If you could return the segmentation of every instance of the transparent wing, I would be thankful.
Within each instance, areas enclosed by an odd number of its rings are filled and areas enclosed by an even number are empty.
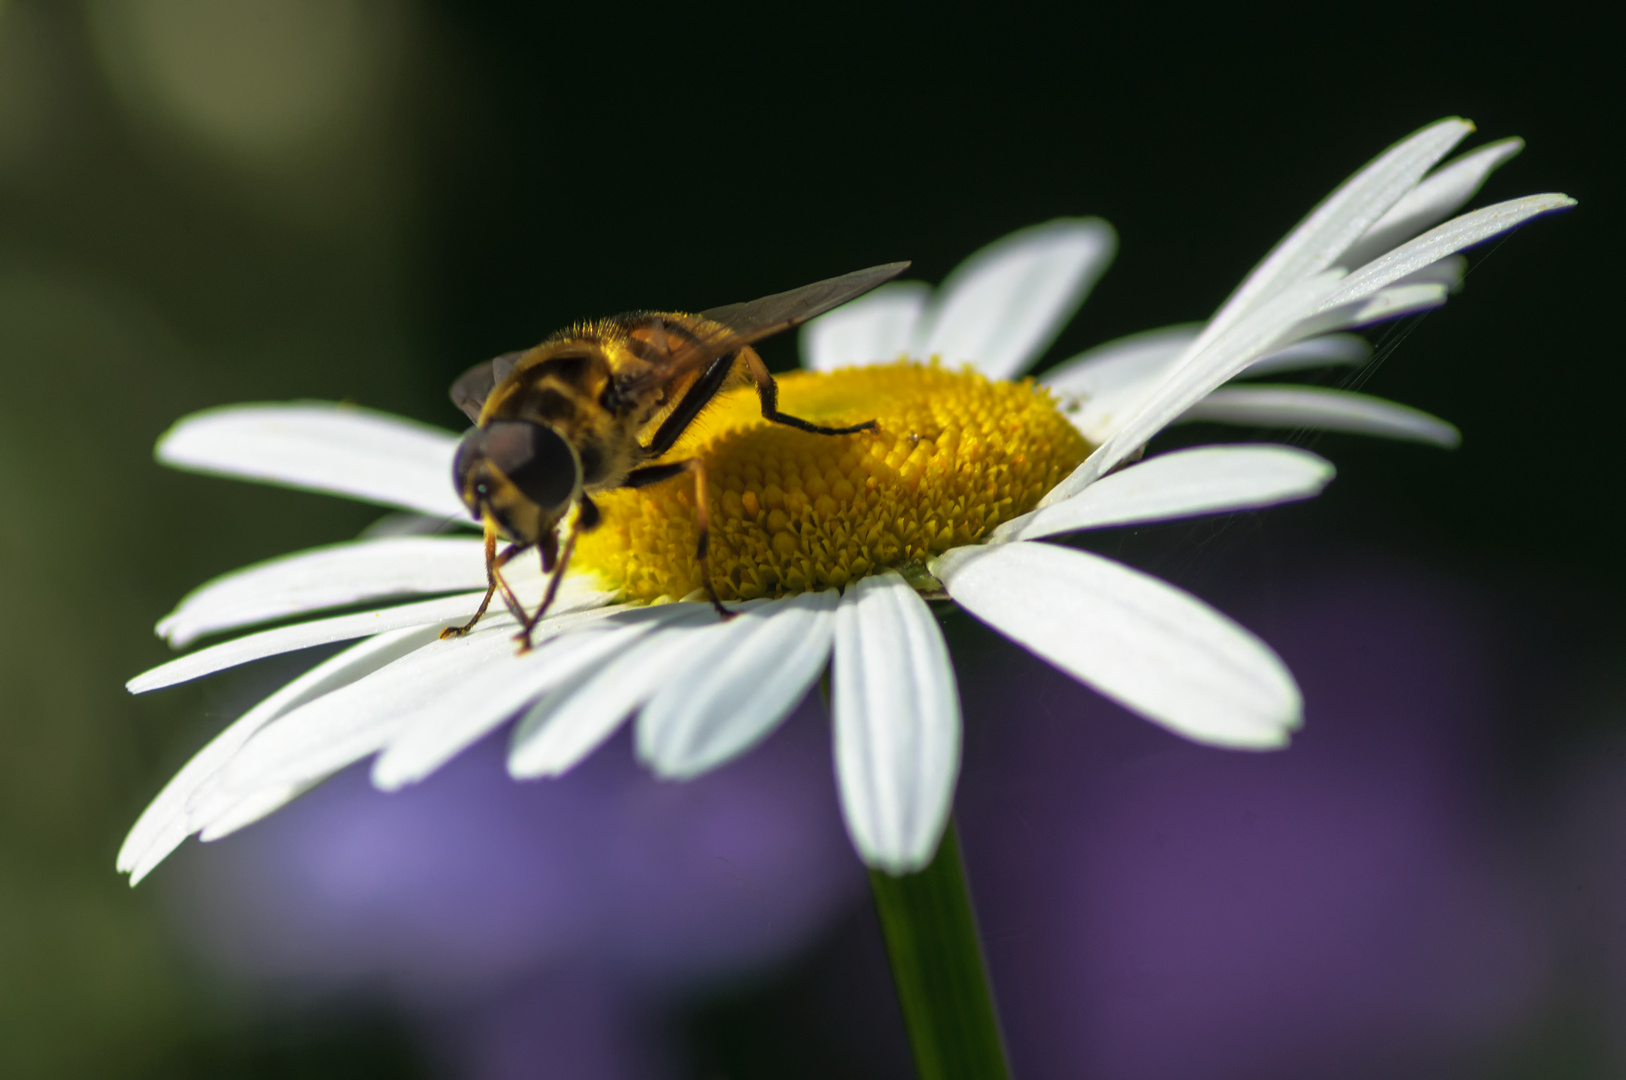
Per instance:
[[[851,300],[896,277],[909,267],[910,262],[904,261],[885,264],[853,272],[747,302],[725,305],[700,312],[701,317],[728,327],[739,338],[734,344],[745,344],[784,331]]]
[[[523,350],[504,354],[493,359],[475,365],[463,373],[452,385],[449,392],[451,400],[473,422],[477,423],[485,401],[496,384],[510,373],[515,363],[526,352]]]
[[[679,342],[669,334],[663,343],[669,350],[669,360],[655,369],[631,375],[619,389],[630,397],[669,381],[740,348],[793,327],[849,301],[900,275],[911,263],[904,261],[871,267],[748,302],[725,305],[700,312],[701,317],[718,326],[718,330]]]

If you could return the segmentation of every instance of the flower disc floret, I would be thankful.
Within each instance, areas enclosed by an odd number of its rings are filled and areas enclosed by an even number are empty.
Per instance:
[[[1050,392],[1028,380],[1008,383],[933,363],[901,362],[825,373],[799,372],[779,377],[781,410],[832,427],[876,419],[879,430],[843,436],[818,435],[763,421],[755,392],[748,387],[722,396],[670,454],[670,461],[699,456],[706,468],[713,582],[722,599],[751,599],[835,587],[889,568],[917,578],[924,561],[953,547],[978,542],[1000,523],[1028,511],[1087,455],[1091,447],[1058,410]],[[641,490],[619,490],[597,497],[605,521],[579,542],[574,565],[639,601],[682,598],[700,587],[693,482],[684,476]]]

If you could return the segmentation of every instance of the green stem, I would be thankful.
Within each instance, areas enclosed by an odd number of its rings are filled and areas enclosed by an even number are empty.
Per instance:
[[[970,898],[963,873],[956,832],[951,821],[933,861],[921,872],[895,877],[877,870],[870,873],[871,885],[891,961],[894,978],[920,1080],[1004,1080],[1009,1073]]]

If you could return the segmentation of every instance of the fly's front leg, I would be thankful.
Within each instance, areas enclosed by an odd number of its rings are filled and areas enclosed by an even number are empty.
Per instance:
[[[753,349],[745,348],[741,352],[757,389],[763,418],[771,422],[816,434],[829,435],[840,435],[877,430],[877,421],[871,420],[859,424],[841,427],[822,426],[782,412],[777,407],[777,384],[761,359]]]
[[[713,584],[708,559],[709,537],[709,514],[703,461],[699,458],[692,458],[685,461],[636,469],[626,477],[623,487],[638,488],[666,480],[685,472],[691,473],[695,482],[696,522],[698,536],[696,558],[700,569],[703,585],[712,605],[723,619],[730,619],[737,615],[723,606]]]
[[[498,556],[492,567],[492,576],[506,606],[515,619],[523,624],[527,617],[523,606],[516,594],[501,574],[501,568],[515,556],[523,552],[527,548],[512,544]]]
[[[512,545],[499,556],[496,552],[497,529],[488,518],[485,525],[485,559],[488,587],[482,601],[471,619],[461,627],[446,627],[439,636],[442,640],[465,635],[478,623],[487,610],[493,596],[500,588],[503,593],[505,604],[514,612],[517,607],[517,601],[498,573],[498,569],[510,559],[518,550]],[[523,612],[519,611],[517,617],[523,618]]]

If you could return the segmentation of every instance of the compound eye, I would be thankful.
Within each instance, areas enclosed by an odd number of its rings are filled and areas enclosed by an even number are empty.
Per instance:
[[[477,428],[469,430],[460,441],[453,463],[453,475],[454,487],[460,496],[467,498],[471,492],[477,499],[486,496],[485,481],[475,476],[477,467],[484,458],[484,430]],[[471,502],[470,506],[477,520],[479,515],[477,502]]]
[[[545,510],[562,510],[576,493],[579,478],[577,458],[566,441],[553,430],[543,425],[520,421],[498,421],[488,425],[482,432],[486,458],[527,498]]]

